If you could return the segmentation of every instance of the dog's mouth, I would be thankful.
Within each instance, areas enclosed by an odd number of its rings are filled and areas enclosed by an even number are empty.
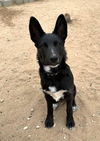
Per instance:
[[[53,69],[59,68],[57,67],[61,64],[57,64],[55,65],[44,65],[44,68],[45,72],[51,73],[52,72],[52,68]]]
[[[58,64],[54,65],[49,65],[50,68],[56,68],[60,65]]]

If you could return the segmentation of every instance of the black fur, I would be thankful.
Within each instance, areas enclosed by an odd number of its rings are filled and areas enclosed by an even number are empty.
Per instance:
[[[67,24],[63,15],[61,14],[58,18],[53,33],[46,34],[42,29],[39,23],[35,17],[31,17],[30,20],[29,29],[31,38],[37,48],[37,57],[39,64],[40,67],[39,72],[41,80],[41,85],[43,90],[49,90],[48,87],[51,86],[55,86],[57,90],[58,91],[63,89],[64,90],[68,90],[68,92],[64,93],[64,97],[66,101],[67,105],[67,111],[66,109],[67,114],[66,119],[66,126],[69,128],[71,128],[75,126],[75,123],[73,117],[73,113],[72,106],[76,106],[75,99],[76,92],[76,88],[74,84],[74,79],[71,71],[69,66],[65,63],[66,61],[67,56],[65,51],[64,44],[65,40],[67,36]],[[49,128],[53,126],[54,125],[53,112],[53,103],[56,103],[56,101],[49,95],[45,92],[44,91],[46,102],[47,100],[47,117],[45,121],[45,126]],[[47,72],[44,68],[44,66],[53,66],[58,65],[56,64],[60,64],[56,67],[50,67],[50,71]]]

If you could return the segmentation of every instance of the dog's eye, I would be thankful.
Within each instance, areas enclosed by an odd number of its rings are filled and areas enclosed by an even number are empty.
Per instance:
[[[47,43],[44,43],[43,46],[47,48],[48,47]]]
[[[57,41],[54,41],[54,46],[61,46],[61,43]]]
[[[41,44],[40,45],[41,49],[43,47],[48,48],[48,46],[46,42],[45,42]]]
[[[58,42],[56,41],[54,41],[54,46],[57,46],[58,44]]]

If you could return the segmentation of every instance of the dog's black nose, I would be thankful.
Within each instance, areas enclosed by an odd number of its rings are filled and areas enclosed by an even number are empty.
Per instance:
[[[58,59],[57,57],[51,57],[50,60],[52,63],[56,63]]]

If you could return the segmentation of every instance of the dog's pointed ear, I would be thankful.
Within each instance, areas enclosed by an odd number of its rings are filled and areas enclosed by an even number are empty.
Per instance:
[[[58,16],[55,27],[53,33],[58,35],[63,41],[66,39],[67,35],[67,23],[63,14],[62,14]]]
[[[31,17],[30,19],[29,26],[30,36],[33,42],[36,44],[39,40],[44,33],[45,35],[45,33],[42,28],[40,24],[36,18],[35,17]]]

